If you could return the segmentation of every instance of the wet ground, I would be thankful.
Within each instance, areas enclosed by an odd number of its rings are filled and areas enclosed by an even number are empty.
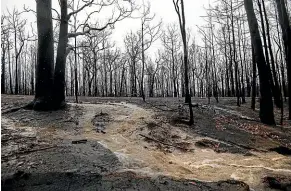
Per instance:
[[[40,112],[20,110],[2,115],[1,125],[2,141],[1,171],[3,190],[249,190],[249,188],[256,190],[290,190],[291,164],[290,152],[291,134],[290,127],[286,120],[284,126],[272,127],[263,125],[258,122],[258,112],[249,110],[247,104],[239,108],[234,106],[234,99],[225,99],[218,103],[207,105],[207,99],[193,99],[199,106],[194,108],[195,124],[191,127],[185,124],[187,117],[187,108],[183,103],[183,99],[173,98],[151,98],[145,103],[139,98],[100,98],[80,97],[81,103],[75,105],[73,98],[68,98],[69,104],[65,110],[50,112]],[[10,96],[2,95],[2,112],[23,105],[34,98],[27,96]]]

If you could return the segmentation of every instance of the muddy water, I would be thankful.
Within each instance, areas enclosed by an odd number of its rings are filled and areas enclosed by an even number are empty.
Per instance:
[[[69,140],[74,139],[81,139],[96,140],[116,154],[116,155],[123,164],[123,170],[128,170],[148,174],[152,176],[161,174],[178,178],[196,179],[204,181],[216,181],[228,179],[234,179],[246,182],[251,187],[259,191],[262,186],[262,177],[270,173],[276,173],[291,176],[291,158],[273,152],[265,153],[256,153],[255,151],[253,156],[244,156],[239,154],[217,153],[209,149],[201,149],[194,146],[194,142],[203,138],[195,135],[190,136],[181,130],[177,129],[175,133],[182,137],[187,137],[187,142],[190,142],[194,151],[190,152],[186,152],[175,150],[170,153],[155,149],[138,134],[147,127],[145,122],[155,121],[152,117],[154,113],[150,110],[146,110],[131,104],[123,103],[113,103],[111,104],[79,104],[83,109],[83,113],[79,120],[79,125],[80,129],[78,133],[74,132],[66,132],[59,130],[47,130],[45,134],[51,134],[51,136]],[[96,127],[92,124],[92,120],[96,114],[102,113],[100,112],[109,114],[110,120],[106,125],[105,134],[96,132]]]
[[[130,104],[120,103],[122,104],[100,105],[84,105],[85,111],[83,116],[80,120],[80,126],[84,128],[81,137],[96,140],[108,148],[118,156],[120,161],[124,164],[124,169],[154,175],[162,174],[179,178],[183,178],[196,179],[206,181],[217,181],[230,178],[243,181],[254,188],[258,188],[262,186],[262,177],[268,173],[278,173],[291,176],[291,159],[285,156],[273,152],[267,153],[253,153],[255,156],[245,156],[237,154],[217,153],[209,149],[201,149],[194,146],[194,152],[186,152],[175,150],[171,153],[163,152],[152,147],[138,134],[146,126],[144,121],[153,121],[153,111],[146,110]],[[95,128],[92,124],[91,121],[95,114],[101,111],[111,114],[112,120],[106,127],[106,134],[96,133]],[[196,136],[192,136],[189,141],[189,135],[187,141],[194,143],[203,137]],[[180,130],[176,130],[180,137],[186,137],[186,133]]]

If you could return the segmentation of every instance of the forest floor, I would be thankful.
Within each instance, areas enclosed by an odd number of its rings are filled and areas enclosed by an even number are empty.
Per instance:
[[[62,111],[40,112],[21,109],[17,111],[5,113],[11,109],[24,105],[34,98],[30,96],[20,96],[2,95],[1,106],[2,110],[1,129],[1,150],[2,190],[157,190],[287,190],[291,190],[291,126],[284,115],[284,126],[267,126],[260,123],[258,117],[258,110],[254,111],[250,110],[250,99],[242,107],[237,107],[235,98],[222,98],[218,104],[213,99],[208,106],[207,99],[193,98],[194,108],[195,123],[192,127],[187,126],[188,112],[183,98],[148,98],[146,102],[139,98],[109,98],[79,97],[80,103],[76,104],[73,97],[67,97],[68,107]],[[280,121],[280,110],[275,109],[276,121]]]

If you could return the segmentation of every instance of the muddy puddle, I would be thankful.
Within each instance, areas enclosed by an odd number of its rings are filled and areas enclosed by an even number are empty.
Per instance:
[[[148,133],[147,123],[155,121],[153,111],[144,109],[134,105],[126,103],[109,103],[107,104],[77,104],[81,108],[82,112],[77,121],[78,130],[63,130],[51,127],[39,130],[36,128],[28,128],[30,130],[22,131],[30,136],[37,134],[53,139],[61,139],[66,141],[87,139],[88,140],[97,141],[115,154],[123,165],[121,171],[132,171],[152,176],[163,175],[169,176],[177,178],[194,179],[205,181],[216,181],[229,179],[233,179],[243,181],[248,184],[252,188],[259,189],[263,187],[262,178],[272,173],[291,176],[291,158],[274,152],[269,152],[265,153],[259,152],[251,152],[252,155],[235,154],[227,153],[218,153],[210,149],[200,148],[195,146],[196,141],[206,138],[196,135],[190,135],[180,129],[176,128],[174,133],[180,140],[189,143],[190,151],[184,151],[173,147],[169,153],[164,150],[154,146],[152,142],[146,140],[140,135]],[[11,124],[12,122],[4,118],[5,125]],[[77,105],[71,104],[71,110]],[[27,129],[27,127],[18,127]]]

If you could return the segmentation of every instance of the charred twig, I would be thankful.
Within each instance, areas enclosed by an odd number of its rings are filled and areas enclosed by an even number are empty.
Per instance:
[[[78,140],[72,141],[72,144],[78,144],[85,143],[83,144],[87,143],[87,139],[81,139],[83,140]]]

